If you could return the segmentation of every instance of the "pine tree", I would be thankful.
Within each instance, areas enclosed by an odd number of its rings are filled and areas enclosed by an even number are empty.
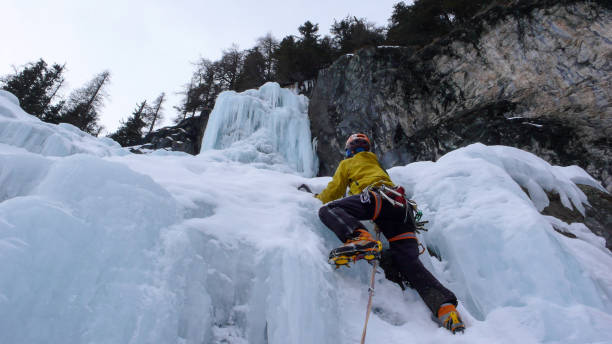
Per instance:
[[[65,69],[65,65],[53,64],[50,68],[42,58],[34,63],[31,62],[25,65],[20,71],[16,71],[15,74],[4,77],[0,82],[3,89],[12,93],[20,100],[20,106],[27,112],[45,121],[50,122],[57,123],[59,119],[59,111],[63,105],[62,101],[52,104],[64,82],[63,73]]]
[[[421,47],[431,42],[436,38],[441,36],[449,32],[457,26],[465,23],[471,19],[475,14],[490,2],[471,0],[415,0],[412,5],[407,5],[402,2],[396,4],[391,18],[387,38],[388,44],[409,45]]]
[[[314,24],[309,21],[307,21],[297,29],[301,35],[299,43],[298,67],[302,74],[298,81],[313,79],[315,78],[318,71],[321,66],[321,53],[319,44],[318,24]]]
[[[307,21],[297,29],[301,35],[297,40],[292,36],[288,36],[283,39],[280,44],[274,55],[277,61],[275,73],[277,79],[281,84],[285,84],[314,79],[320,69],[330,64],[334,58],[335,52],[331,40],[328,36],[321,38],[318,32],[318,24],[314,24],[309,21]]]
[[[110,72],[104,71],[98,75],[83,87],[72,92],[68,101],[61,113],[60,121],[74,125],[78,128],[95,136],[99,135],[103,127],[98,123],[99,117],[98,112],[103,105],[103,101],[107,96],[105,88],[110,81]]]
[[[303,45],[311,46],[315,46],[317,44],[319,36],[318,32],[319,28],[318,29],[318,24],[314,24],[307,20],[304,24],[298,27],[298,30],[302,36],[301,41]]]
[[[122,121],[121,125],[116,132],[108,136],[117,142],[123,147],[138,145],[142,143],[142,138],[143,130],[148,124],[145,122],[146,100],[138,105],[131,115],[126,121]]]
[[[243,91],[249,89],[256,88],[262,85],[265,81],[266,60],[257,47],[256,47],[248,51],[245,57],[243,66],[237,82],[237,91]]]
[[[302,76],[299,70],[298,58],[300,53],[297,43],[293,36],[286,36],[281,42],[278,48],[275,52],[274,55],[277,61],[275,68],[276,79],[282,84],[288,84],[300,80]]]
[[[348,16],[339,22],[334,20],[331,30],[334,42],[342,54],[346,53],[350,53],[362,47],[369,45],[379,45],[384,42],[385,37],[383,29],[377,27],[372,23],[367,22],[366,18],[348,17]]]

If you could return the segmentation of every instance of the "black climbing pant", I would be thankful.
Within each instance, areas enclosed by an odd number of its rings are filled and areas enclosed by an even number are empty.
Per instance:
[[[393,263],[402,275],[419,294],[435,316],[441,304],[448,303],[457,304],[456,296],[439,282],[423,265],[419,259],[419,250],[418,243],[414,238],[395,241],[390,243]],[[364,227],[360,220],[370,220],[373,216],[375,209],[375,202],[374,197],[362,201],[360,195],[356,195],[330,202],[319,209],[319,216],[322,222],[333,231],[342,242],[353,236],[353,231]],[[395,207],[387,201],[383,200],[379,216],[374,220],[385,237],[389,239],[399,234],[415,231],[413,216],[410,210],[407,215],[404,207]]]

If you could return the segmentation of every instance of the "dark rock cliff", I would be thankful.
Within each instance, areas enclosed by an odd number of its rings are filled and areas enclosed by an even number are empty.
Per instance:
[[[550,201],[549,206],[542,211],[543,214],[553,216],[567,223],[573,223],[577,222],[584,223],[592,232],[605,239],[607,248],[612,251],[612,195],[601,191],[586,185],[579,185],[580,189],[584,192],[588,199],[590,206],[587,206],[584,216],[575,209],[571,211],[562,205],[559,195],[554,193],[548,194]],[[572,235],[561,231],[562,234],[572,237]]]
[[[344,142],[351,132],[364,132],[372,137],[374,148],[385,167],[404,164],[417,160],[434,160],[452,150],[475,142],[513,146],[532,152],[554,164],[581,166],[612,191],[611,149],[612,125],[612,11],[608,1],[518,1],[511,7],[494,7],[482,14],[469,26],[455,31],[420,50],[396,47],[370,47],[342,57],[327,69],[320,72],[312,94],[309,109],[313,137],[317,137],[321,175],[330,175],[343,157]]]
[[[196,156],[200,152],[202,140],[208,119],[208,115],[201,115],[188,118],[182,121],[175,126],[162,128],[147,135],[143,140],[144,144],[130,149],[135,153],[142,153],[148,150],[165,149],[175,151],[182,151]]]

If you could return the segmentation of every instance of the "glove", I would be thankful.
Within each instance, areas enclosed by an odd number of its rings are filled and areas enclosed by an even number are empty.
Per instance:
[[[297,189],[301,191],[306,191],[304,192],[312,193],[312,192],[308,185],[304,184],[301,184]]]

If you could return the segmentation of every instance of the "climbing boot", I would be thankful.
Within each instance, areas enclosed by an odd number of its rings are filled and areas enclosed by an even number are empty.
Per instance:
[[[456,308],[452,303],[446,303],[441,305],[438,311],[437,318],[436,320],[440,326],[446,328],[454,334],[458,332],[464,333],[465,327],[462,321]]]
[[[359,229],[354,232],[354,237],[346,241],[346,243],[339,247],[334,249],[330,252],[329,258],[330,262],[336,265],[336,268],[343,265],[347,265],[351,262],[355,262],[361,259],[365,259],[369,261],[380,258],[380,253],[382,249],[382,245],[380,241],[375,240],[367,230]]]

